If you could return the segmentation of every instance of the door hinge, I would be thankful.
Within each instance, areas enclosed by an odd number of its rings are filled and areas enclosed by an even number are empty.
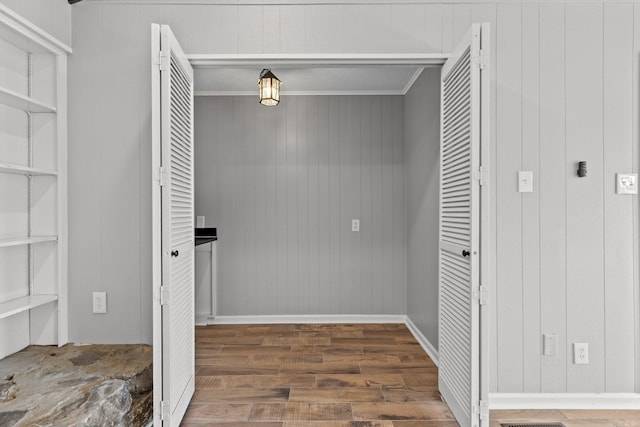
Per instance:
[[[473,171],[473,179],[477,181],[479,181],[480,186],[486,185],[489,181],[489,173],[488,168],[484,166],[480,166],[480,169],[477,171]]]
[[[473,57],[473,64],[481,70],[486,69],[489,67],[489,58],[488,51],[487,53],[484,49],[480,49],[479,54]]]
[[[157,65],[161,71],[165,71],[169,69],[169,53],[167,52],[162,51],[155,55],[154,58],[154,65]]]
[[[486,305],[488,301],[488,289],[484,286],[480,285],[478,288],[473,291],[473,296],[475,300],[480,304],[478,305]]]
[[[482,420],[488,420],[489,418],[489,411],[488,402],[481,400],[477,403],[478,404],[473,405],[473,413],[480,416],[478,417]]]
[[[163,420],[168,420],[170,417],[170,409],[169,402],[165,401],[161,401],[159,404],[159,409],[160,419]]]
[[[169,303],[169,291],[165,286],[161,286],[159,295],[160,305],[165,305]]]
[[[159,184],[161,187],[167,185],[170,177],[168,169],[160,166],[158,175],[159,177]]]

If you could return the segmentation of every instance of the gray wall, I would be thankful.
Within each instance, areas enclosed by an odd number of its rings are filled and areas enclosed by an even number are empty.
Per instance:
[[[432,345],[438,349],[438,229],[440,138],[440,68],[426,68],[404,98],[405,118],[405,159],[406,185],[407,235],[407,315]]]
[[[67,0],[1,0],[0,3],[13,11],[56,38],[63,43],[69,46],[71,45],[72,22],[71,21],[72,14],[71,7]]]
[[[82,2],[74,6],[74,52],[69,58],[69,337],[72,342],[89,343],[152,343],[151,243],[151,159],[150,22],[165,19],[154,14],[134,13],[135,9],[124,7],[100,7]],[[107,291],[108,314],[92,314],[92,291]]]
[[[207,225],[218,227],[218,315],[294,314],[404,314],[406,302],[406,263],[403,128],[403,99],[399,96],[286,96],[278,107],[268,109],[258,104],[255,97],[196,97],[195,154],[196,215],[206,215]],[[361,232],[351,232],[351,219],[361,219]]]
[[[70,61],[70,310],[71,338],[79,342],[151,340],[150,183],[149,22],[169,23],[187,53],[449,52],[474,21],[492,24],[491,145],[491,202],[497,215],[490,219],[491,302],[491,389],[498,392],[640,391],[640,315],[638,219],[638,197],[614,195],[614,172],[638,172],[640,4],[602,1],[432,3],[320,4],[303,1],[295,5],[219,5],[115,4],[85,1],[73,6],[75,52]],[[90,292],[99,288],[110,291],[110,313],[102,317],[90,314]],[[560,356],[550,358],[541,357],[541,333],[555,332],[560,335]],[[590,365],[574,366],[570,356],[571,342],[589,342],[591,353]],[[516,192],[516,171],[534,170],[536,192],[522,195]],[[573,171],[577,160],[589,161],[589,178],[577,179]]]

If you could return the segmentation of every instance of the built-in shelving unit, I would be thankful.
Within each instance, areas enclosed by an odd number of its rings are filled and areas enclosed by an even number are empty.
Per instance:
[[[22,166],[2,163],[0,163],[0,173],[5,173],[18,174],[28,176],[57,176],[57,171],[53,170],[48,170]]]
[[[10,137],[0,139],[0,213],[7,220],[0,222],[0,327],[10,333],[0,338],[0,359],[30,344],[63,345],[68,341],[67,322],[67,250],[66,67],[67,55],[71,50],[48,34],[0,4],[0,77],[0,109],[11,119],[0,122],[0,132]],[[25,178],[11,178],[17,174]]]
[[[31,309],[56,301],[57,301],[58,297],[57,295],[31,295],[11,300],[0,304],[0,319],[6,318]]]
[[[6,88],[0,87],[0,104],[6,105],[26,112],[39,113],[55,113],[56,109],[55,107],[20,94]]]
[[[0,239],[0,247],[4,247],[25,245],[41,243],[48,242],[54,242],[58,240],[57,236],[32,236],[28,237],[18,238],[10,239],[12,238],[6,239]]]

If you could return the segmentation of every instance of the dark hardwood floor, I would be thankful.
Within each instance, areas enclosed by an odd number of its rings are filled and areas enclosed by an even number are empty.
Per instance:
[[[219,325],[196,328],[196,391],[183,422],[184,427],[209,426],[242,427],[319,427],[324,426],[347,427],[453,427],[458,425],[445,404],[441,401],[437,386],[437,368],[403,324],[303,324],[299,325]]]

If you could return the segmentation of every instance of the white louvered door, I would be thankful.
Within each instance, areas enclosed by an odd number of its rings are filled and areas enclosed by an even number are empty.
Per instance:
[[[481,382],[481,325],[481,310],[480,301],[483,294],[480,287],[481,267],[481,181],[485,174],[481,166],[481,141],[487,134],[486,126],[488,122],[483,115],[483,96],[489,95],[483,92],[483,83],[488,81],[488,71],[485,67],[488,51],[482,48],[484,34],[481,24],[474,24],[454,53],[443,66],[441,80],[441,168],[440,191],[439,308],[439,390],[461,426],[479,426],[488,422],[485,405],[481,403],[481,397],[487,393],[480,390],[487,382]]]
[[[160,126],[160,168],[158,176],[160,182],[161,216],[161,288],[159,292],[161,317],[161,353],[162,397],[158,405],[158,411],[164,427],[179,426],[193,394],[195,385],[194,348],[194,243],[193,204],[193,70],[187,59],[168,26],[160,25],[160,53],[156,61],[160,70],[160,108],[159,112]]]

